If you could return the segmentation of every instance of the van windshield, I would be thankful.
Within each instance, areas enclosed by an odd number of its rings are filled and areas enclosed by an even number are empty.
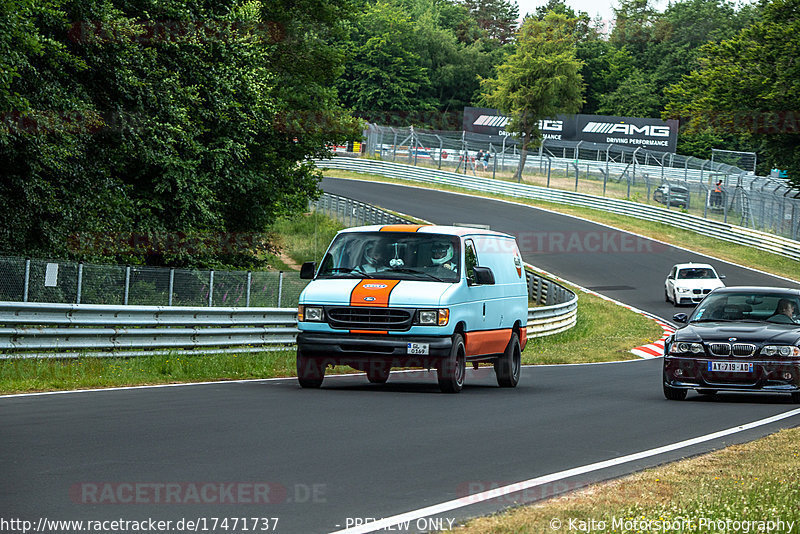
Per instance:
[[[460,246],[458,237],[437,234],[400,232],[354,232],[338,234],[329,248],[322,262],[317,276],[323,278],[354,277],[362,278],[407,279],[431,281],[457,282],[460,278]]]

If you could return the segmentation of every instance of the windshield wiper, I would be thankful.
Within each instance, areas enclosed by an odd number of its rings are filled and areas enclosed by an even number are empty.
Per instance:
[[[724,319],[720,318],[718,319],[706,318],[702,318],[690,321],[689,320],[689,324],[699,323],[710,322],[738,322],[741,320],[728,319]]]
[[[427,272],[414,269],[406,268],[392,268],[387,272],[398,272],[406,274],[411,274],[425,276],[433,280],[440,282],[445,282],[445,280],[441,278]]]
[[[362,275],[367,278],[376,278],[371,273],[367,273],[359,267],[352,268],[346,267],[334,267],[336,268],[331,268],[320,274],[322,275],[337,274],[353,274],[353,273]]]

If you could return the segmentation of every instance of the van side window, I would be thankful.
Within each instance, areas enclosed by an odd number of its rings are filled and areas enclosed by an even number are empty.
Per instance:
[[[473,268],[478,265],[477,256],[475,249],[475,246],[472,240],[465,240],[465,273],[468,281],[472,282],[474,279]]]

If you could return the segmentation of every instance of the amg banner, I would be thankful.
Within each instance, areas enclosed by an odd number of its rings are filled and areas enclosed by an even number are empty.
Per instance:
[[[667,152],[676,152],[678,121],[674,120],[663,121],[659,119],[578,114],[580,115],[558,115],[556,119],[539,121],[539,127],[544,139],[579,141],[647,148]],[[500,114],[497,109],[468,107],[464,109],[463,126],[464,131],[492,135],[510,135],[504,130],[510,118]]]

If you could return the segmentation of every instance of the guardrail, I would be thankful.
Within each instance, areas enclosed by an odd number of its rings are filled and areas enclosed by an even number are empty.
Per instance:
[[[223,347],[247,346],[248,351],[260,351],[279,350],[295,343],[296,335],[296,308],[229,308],[106,305],[43,303],[0,302],[0,359],[18,358],[73,358],[83,355],[125,357],[149,354],[158,349],[185,350],[194,353],[228,352],[234,349],[214,350]]]
[[[0,359],[27,358],[76,358],[80,356],[107,357],[134,357],[166,351],[178,351],[182,354],[207,354],[240,351],[259,352],[290,349],[295,343],[298,331],[296,309],[279,308],[139,306],[16,302],[0,302]],[[565,287],[528,271],[528,285],[531,299],[546,306],[530,308],[528,314],[528,337],[541,337],[563,331],[574,326],[577,316],[577,296]]]
[[[729,242],[783,255],[800,262],[800,242],[772,234],[669,210],[625,200],[604,197],[488,178],[477,177],[445,171],[382,161],[342,157],[316,161],[320,168],[336,169],[432,184],[445,185],[475,191],[597,209],[640,219],[653,221],[681,228]]]

